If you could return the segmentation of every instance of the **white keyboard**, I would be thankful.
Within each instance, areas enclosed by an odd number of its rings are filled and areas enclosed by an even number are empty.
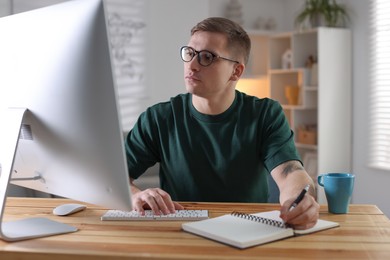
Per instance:
[[[135,211],[130,211],[130,212],[118,210],[108,210],[101,218],[101,220],[106,221],[130,221],[135,220],[137,221],[160,220],[164,221],[171,220],[179,221],[196,220],[208,219],[208,210],[176,210],[175,214],[160,215],[156,215],[150,210],[145,210],[145,215],[142,215]]]

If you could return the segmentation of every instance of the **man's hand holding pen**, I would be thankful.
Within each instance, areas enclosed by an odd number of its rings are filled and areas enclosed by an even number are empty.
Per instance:
[[[307,229],[313,227],[316,223],[319,216],[319,205],[311,195],[307,193],[311,185],[307,185],[296,198],[292,198],[284,202],[281,208],[281,213],[280,217],[282,218],[284,222],[294,227],[294,229]]]

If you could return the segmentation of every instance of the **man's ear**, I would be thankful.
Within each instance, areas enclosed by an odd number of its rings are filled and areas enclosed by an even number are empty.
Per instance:
[[[230,80],[234,81],[238,81],[242,75],[245,69],[245,65],[241,63],[236,65],[235,66],[235,67],[233,71],[233,73],[230,79]]]

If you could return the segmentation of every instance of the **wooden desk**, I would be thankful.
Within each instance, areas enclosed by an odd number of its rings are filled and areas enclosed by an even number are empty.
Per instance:
[[[12,220],[34,216],[46,217],[76,226],[80,230],[74,233],[43,238],[10,243],[0,240],[0,259],[58,260],[69,259],[81,259],[85,260],[96,259],[222,259],[346,259],[390,259],[390,220],[374,205],[351,205],[349,214],[339,215],[328,214],[325,206],[321,207],[321,218],[339,222],[341,227],[303,236],[291,238],[243,250],[234,248],[181,231],[181,222],[117,222],[101,221],[100,217],[106,210],[89,204],[86,210],[67,217],[59,217],[51,214],[53,207],[70,201],[62,199],[9,198],[7,204],[5,215],[5,220]],[[278,209],[278,205],[272,204],[202,203],[182,203],[188,209],[209,209],[211,217],[229,213],[234,209],[250,213]]]

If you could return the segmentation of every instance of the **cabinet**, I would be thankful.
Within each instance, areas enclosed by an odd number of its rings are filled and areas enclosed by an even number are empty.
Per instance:
[[[349,29],[335,28],[320,28],[307,31],[265,35],[249,31],[252,42],[252,51],[247,78],[255,78],[261,76],[266,79],[267,85],[266,96],[279,101],[283,108],[290,125],[295,134],[295,142],[307,170],[315,182],[318,174],[330,172],[351,172],[352,115],[351,110],[352,87],[351,82],[351,37]],[[326,202],[322,187],[318,187],[318,201],[322,203]],[[291,94],[287,89],[294,90],[298,93],[296,99],[289,98]],[[317,61],[313,66],[313,60]]]

